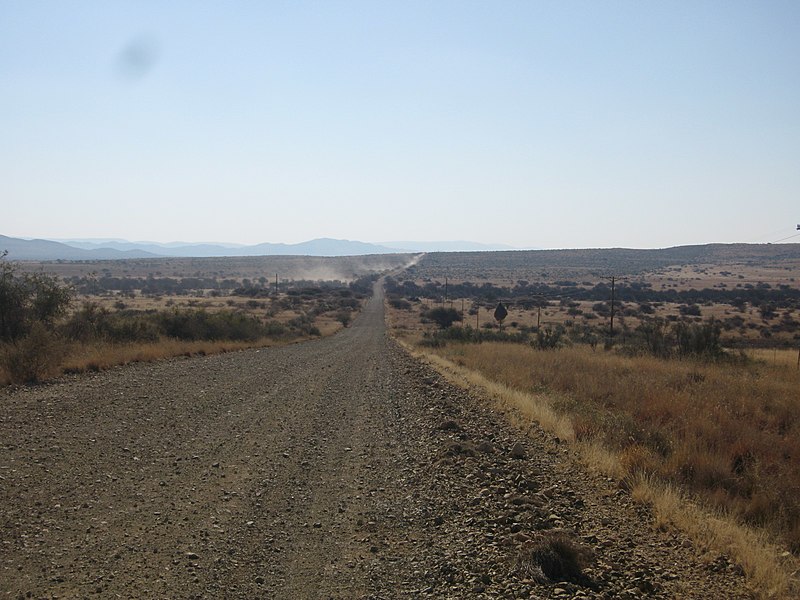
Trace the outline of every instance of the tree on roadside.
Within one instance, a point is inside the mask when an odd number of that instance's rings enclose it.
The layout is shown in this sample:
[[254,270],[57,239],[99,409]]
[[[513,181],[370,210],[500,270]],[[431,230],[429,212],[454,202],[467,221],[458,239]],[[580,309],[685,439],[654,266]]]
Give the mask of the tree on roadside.
[[0,366],[10,381],[24,383],[38,381],[52,372],[60,361],[62,345],[53,331],[56,319],[64,314],[71,303],[72,290],[64,286],[55,278],[44,274],[19,273],[17,265],[6,260],[7,253],[3,251],[0,255]]
[[72,291],[60,283],[56,278],[43,274],[20,273],[16,264],[5,260],[6,252],[0,253],[0,341],[12,342],[28,334],[34,323],[38,323],[51,330],[56,319],[65,313],[72,300]]

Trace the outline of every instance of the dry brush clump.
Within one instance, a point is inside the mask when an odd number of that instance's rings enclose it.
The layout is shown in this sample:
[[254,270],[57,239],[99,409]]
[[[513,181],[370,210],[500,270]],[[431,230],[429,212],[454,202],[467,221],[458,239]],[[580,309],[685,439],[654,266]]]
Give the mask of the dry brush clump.
[[576,583],[593,587],[593,583],[582,571],[591,564],[593,557],[590,549],[572,539],[566,533],[553,531],[540,533],[537,537],[523,545],[518,552],[515,562],[515,567],[518,573],[524,578],[530,578],[541,583],[564,582]]

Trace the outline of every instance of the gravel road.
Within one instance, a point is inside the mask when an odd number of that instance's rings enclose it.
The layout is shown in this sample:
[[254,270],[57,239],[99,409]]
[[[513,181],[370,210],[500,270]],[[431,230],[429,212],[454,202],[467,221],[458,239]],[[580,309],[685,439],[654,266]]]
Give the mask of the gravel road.
[[[703,556],[678,534],[653,530],[649,514],[610,482],[579,469],[570,450],[536,429],[523,435],[475,393],[452,387],[429,368],[408,356],[386,336],[381,289],[351,327],[330,338],[285,347],[129,366],[97,374],[67,378],[48,385],[0,391],[0,596],[12,598],[474,598],[751,598],[736,567],[722,556]],[[550,579],[514,562],[521,550],[557,530],[585,551],[587,566],[581,576]]]

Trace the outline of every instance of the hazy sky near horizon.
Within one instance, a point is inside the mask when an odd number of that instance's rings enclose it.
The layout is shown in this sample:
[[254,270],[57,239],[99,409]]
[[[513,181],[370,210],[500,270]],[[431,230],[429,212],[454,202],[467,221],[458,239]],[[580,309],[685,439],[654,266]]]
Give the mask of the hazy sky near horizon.
[[0,234],[18,237],[80,238],[109,237],[158,241],[297,242],[321,236],[365,240],[468,240],[526,247],[659,247],[706,242],[767,242],[794,235],[800,207],[800,2],[790,1],[421,1],[69,1],[0,1]]

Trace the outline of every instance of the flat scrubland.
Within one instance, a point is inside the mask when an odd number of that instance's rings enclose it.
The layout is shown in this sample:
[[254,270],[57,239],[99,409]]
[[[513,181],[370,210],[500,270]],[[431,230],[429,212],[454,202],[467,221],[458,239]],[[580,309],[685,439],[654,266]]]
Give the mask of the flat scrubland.
[[[787,590],[800,548],[800,375],[798,368],[800,249],[789,245],[716,247],[668,252],[663,265],[658,251],[645,252],[640,264],[629,251],[580,251],[556,253],[491,253],[476,255],[430,255],[389,282],[390,323],[396,336],[426,354],[431,360],[509,398],[531,418],[582,449],[586,462],[611,476],[662,513],[661,527],[678,527],[734,557],[759,587]],[[456,321],[448,328],[439,328],[434,311],[452,307]],[[614,332],[612,337],[609,275],[615,275]],[[499,301],[510,308],[501,326],[492,315]],[[668,264],[675,254],[684,257],[680,263]]]
[[[610,317],[613,307],[615,334],[622,342],[634,337],[640,325],[658,320],[673,324],[680,321],[699,323],[713,317],[720,325],[722,342],[729,347],[797,348],[800,336],[800,244],[760,245],[735,244],[681,247],[663,250],[571,250],[429,254],[389,285],[389,293],[412,301],[417,309],[446,304],[463,313],[464,321],[478,328],[496,328],[492,314],[499,300],[510,310],[504,327],[524,332],[534,326],[564,326],[576,337],[605,339],[610,333]],[[612,307],[612,276],[614,280]]]
[[349,324],[361,307],[378,272],[408,264],[411,257],[406,255],[327,258],[305,257],[264,257],[96,261],[2,262],[4,276],[0,304],[3,320],[0,335],[0,384],[40,381],[62,374],[98,370],[121,364],[184,355],[201,355],[261,346],[273,346],[330,335]]
[[408,264],[412,256],[407,254],[337,257],[279,256],[171,258],[82,261],[24,261],[20,263],[27,270],[52,273],[69,281],[72,277],[173,278],[216,278],[220,280],[265,279],[273,282],[277,273],[279,280],[292,281],[308,280],[317,281],[351,281],[372,273],[394,269]]

